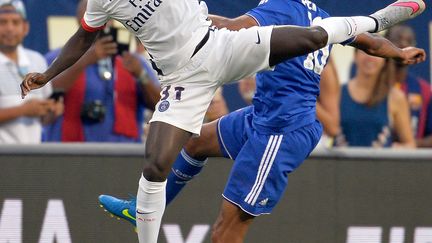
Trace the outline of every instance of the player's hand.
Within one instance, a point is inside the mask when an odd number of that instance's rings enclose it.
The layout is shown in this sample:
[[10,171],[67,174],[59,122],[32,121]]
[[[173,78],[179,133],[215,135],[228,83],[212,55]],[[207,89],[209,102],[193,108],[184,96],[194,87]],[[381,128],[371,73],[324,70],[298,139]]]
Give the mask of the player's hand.
[[32,90],[37,89],[42,87],[49,81],[45,75],[41,73],[28,73],[24,78],[24,79],[20,85],[22,98],[23,98]]
[[426,60],[426,53],[424,49],[413,47],[407,47],[402,49],[402,58],[397,60],[399,62],[406,65],[411,65],[423,62]]

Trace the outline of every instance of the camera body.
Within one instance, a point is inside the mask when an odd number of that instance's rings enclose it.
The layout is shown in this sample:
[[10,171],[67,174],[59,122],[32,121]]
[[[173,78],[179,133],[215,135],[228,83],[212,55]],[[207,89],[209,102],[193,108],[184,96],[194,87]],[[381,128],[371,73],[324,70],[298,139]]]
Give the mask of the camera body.
[[82,105],[81,110],[81,118],[82,122],[87,123],[99,123],[104,121],[106,113],[106,108],[102,102],[102,101],[98,100],[94,100],[94,101],[89,102]]

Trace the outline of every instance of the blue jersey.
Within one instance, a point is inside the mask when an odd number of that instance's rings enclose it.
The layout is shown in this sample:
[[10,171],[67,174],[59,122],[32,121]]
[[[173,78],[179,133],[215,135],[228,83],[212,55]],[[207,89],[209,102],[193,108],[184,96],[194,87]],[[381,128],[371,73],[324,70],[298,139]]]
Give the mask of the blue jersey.
[[[319,94],[319,88],[320,74],[328,60],[330,49],[330,45],[324,48],[313,53],[293,58],[277,65],[273,71],[266,71],[258,73],[256,77],[257,89],[256,93],[253,99],[254,110],[253,115],[253,126],[263,132],[288,132],[316,121],[316,101]],[[329,17],[327,13],[319,8],[313,3],[307,0],[262,0],[260,4],[255,8],[246,14],[255,19],[260,26],[277,25],[288,25],[311,26],[312,21]]]
[[371,147],[390,147],[393,139],[388,113],[388,97],[373,106],[369,106],[365,104],[356,102],[352,97],[350,93],[347,85],[343,85],[342,89],[340,106],[341,118],[341,125],[343,138],[336,139],[336,146]]

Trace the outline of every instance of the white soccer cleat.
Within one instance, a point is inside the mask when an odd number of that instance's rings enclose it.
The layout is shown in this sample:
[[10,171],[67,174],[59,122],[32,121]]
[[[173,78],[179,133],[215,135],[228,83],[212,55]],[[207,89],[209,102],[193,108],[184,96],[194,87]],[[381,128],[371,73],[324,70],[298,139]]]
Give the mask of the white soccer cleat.
[[379,32],[401,22],[414,18],[421,14],[426,8],[426,5],[423,0],[399,0],[376,12],[370,16],[376,20],[378,25],[375,32]]

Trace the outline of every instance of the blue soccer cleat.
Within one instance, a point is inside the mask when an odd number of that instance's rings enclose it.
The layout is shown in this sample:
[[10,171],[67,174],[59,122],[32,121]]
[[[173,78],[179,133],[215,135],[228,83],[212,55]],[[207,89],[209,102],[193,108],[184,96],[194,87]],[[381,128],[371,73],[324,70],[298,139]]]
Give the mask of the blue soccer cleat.
[[121,218],[128,221],[134,225],[136,228],[136,199],[132,198],[133,199],[125,200],[119,199],[115,197],[107,195],[100,195],[99,198],[100,206],[102,207],[113,216],[115,216],[119,219]]

